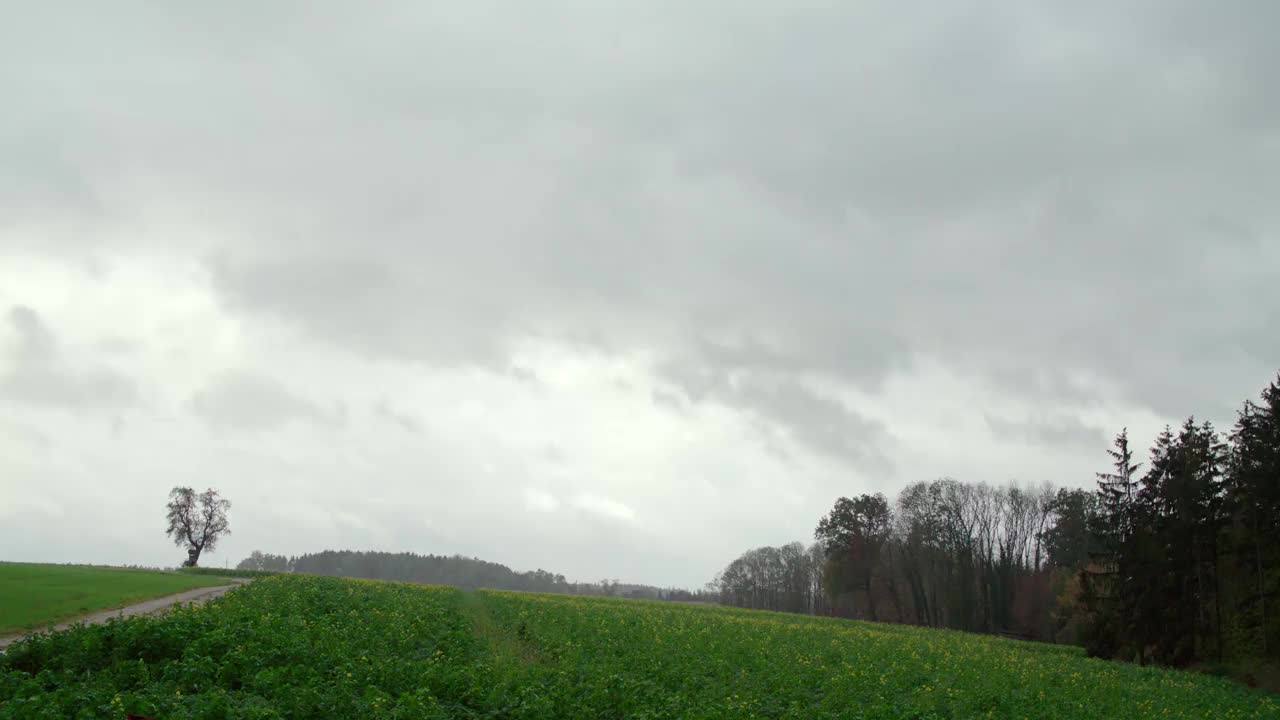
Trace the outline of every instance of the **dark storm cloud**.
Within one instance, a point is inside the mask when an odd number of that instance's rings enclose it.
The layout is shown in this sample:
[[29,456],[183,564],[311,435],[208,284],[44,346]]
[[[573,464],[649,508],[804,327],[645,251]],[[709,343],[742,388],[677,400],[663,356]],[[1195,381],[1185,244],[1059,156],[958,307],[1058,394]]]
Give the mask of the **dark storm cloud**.
[[58,339],[34,309],[20,304],[9,308],[8,321],[17,338],[16,351],[8,368],[0,371],[0,397],[14,402],[76,410],[115,409],[136,405],[139,399],[134,381],[118,372],[106,367],[85,366],[66,354],[61,347]]

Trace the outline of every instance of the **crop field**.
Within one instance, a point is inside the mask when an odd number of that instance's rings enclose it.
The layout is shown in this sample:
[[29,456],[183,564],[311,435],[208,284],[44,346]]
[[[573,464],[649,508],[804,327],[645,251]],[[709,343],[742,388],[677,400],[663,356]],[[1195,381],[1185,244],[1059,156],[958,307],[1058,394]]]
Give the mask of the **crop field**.
[[469,594],[450,588],[306,576],[263,577],[207,606],[179,609],[161,618],[136,618],[39,637],[17,644],[0,661],[0,718],[124,717],[125,712],[157,718],[817,718],[1267,718],[1280,718],[1276,698],[1213,677],[1089,660],[1076,649],[925,629],[667,603],[482,591]]
[[197,587],[228,584],[225,579],[154,571],[104,567],[36,564],[0,562],[0,635],[15,633],[31,628],[45,626],[91,612],[112,608]]

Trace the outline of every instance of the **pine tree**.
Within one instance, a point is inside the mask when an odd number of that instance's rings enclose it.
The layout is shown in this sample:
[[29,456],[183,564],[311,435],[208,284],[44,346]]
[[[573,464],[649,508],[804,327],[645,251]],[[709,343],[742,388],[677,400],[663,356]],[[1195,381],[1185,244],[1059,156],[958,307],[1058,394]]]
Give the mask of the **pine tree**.
[[1275,602],[1268,602],[1276,593],[1277,551],[1280,547],[1280,376],[1261,392],[1260,402],[1245,401],[1230,437],[1232,446],[1228,475],[1228,511],[1234,520],[1231,545],[1236,565],[1247,580],[1248,591],[1242,593],[1238,625],[1256,632],[1260,652],[1265,656],[1278,653],[1280,644],[1270,642],[1276,631]]
[[1098,493],[1101,499],[1106,521],[1104,540],[1110,553],[1114,553],[1119,546],[1123,544],[1131,532],[1132,522],[1132,508],[1135,490],[1133,476],[1141,465],[1132,463],[1133,456],[1128,443],[1127,428],[1123,428],[1114,441],[1114,449],[1106,450],[1112,459],[1115,472],[1097,473]]
[[1226,448],[1210,423],[1198,425],[1189,417],[1175,434],[1168,428],[1157,438],[1148,471],[1142,480],[1135,506],[1135,542],[1127,544],[1121,572],[1131,578],[1135,602],[1130,612],[1141,648],[1154,647],[1156,661],[1181,665],[1222,654],[1218,554],[1218,540],[1222,530],[1223,472]]
[[1170,584],[1176,581],[1176,571],[1170,560],[1170,546],[1163,525],[1166,480],[1176,463],[1176,439],[1170,427],[1166,426],[1156,439],[1151,449],[1147,469],[1138,484],[1132,509],[1131,533],[1122,558],[1126,576],[1127,593],[1124,613],[1131,636],[1131,643],[1141,662],[1147,660],[1149,650],[1154,648],[1156,660],[1161,660],[1170,653],[1161,644],[1171,627],[1175,627],[1176,611],[1169,604]]
[[1133,477],[1139,466],[1134,464],[1125,427],[1115,438],[1112,449],[1106,450],[1112,459],[1113,472],[1097,473],[1097,496],[1102,510],[1090,532],[1098,541],[1097,546],[1088,550],[1089,562],[1080,572],[1082,599],[1091,619],[1086,626],[1087,648],[1091,655],[1112,657],[1125,645],[1128,638],[1124,618],[1125,595],[1124,590],[1127,580],[1122,568],[1123,550],[1132,535],[1135,488]]

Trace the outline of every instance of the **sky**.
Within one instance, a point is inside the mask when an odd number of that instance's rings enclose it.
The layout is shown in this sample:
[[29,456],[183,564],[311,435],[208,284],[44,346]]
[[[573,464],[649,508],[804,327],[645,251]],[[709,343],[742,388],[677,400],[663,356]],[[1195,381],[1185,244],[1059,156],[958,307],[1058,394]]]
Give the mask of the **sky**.
[[8,4],[0,22],[0,559],[174,566],[186,556],[164,536],[167,492],[176,485],[218,488],[231,502],[231,534],[203,564],[234,564],[253,550],[288,554],[342,548],[466,555],[569,577],[699,587],[744,549],[807,539],[834,499],[936,478],[1089,487],[1112,435],[1126,425],[1143,448],[1159,428],[1193,414],[1225,427],[1280,367],[1280,5],[1273,2],[567,2]]

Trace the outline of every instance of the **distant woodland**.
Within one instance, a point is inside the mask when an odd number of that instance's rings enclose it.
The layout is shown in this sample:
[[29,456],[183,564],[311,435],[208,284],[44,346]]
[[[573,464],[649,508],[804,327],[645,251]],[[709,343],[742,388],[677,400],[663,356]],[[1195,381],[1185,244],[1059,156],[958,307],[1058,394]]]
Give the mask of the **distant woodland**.
[[1083,645],[1094,656],[1179,666],[1280,658],[1280,387],[1273,381],[1256,401],[1245,401],[1229,433],[1191,418],[1158,434],[1141,463],[1126,430],[1115,436],[1108,466],[1088,489],[986,484],[943,479],[909,485],[891,502],[880,494],[841,499],[816,523],[814,543],[752,549],[728,565],[713,582],[720,603],[742,607],[832,615],[964,630]]
[[446,585],[469,589],[483,588],[680,601],[699,600],[714,601],[710,594],[624,583],[607,579],[592,583],[570,582],[562,575],[540,570],[517,572],[502,564],[460,556],[421,555],[410,553],[328,551],[291,557],[255,551],[236,566],[238,570],[290,572]]

